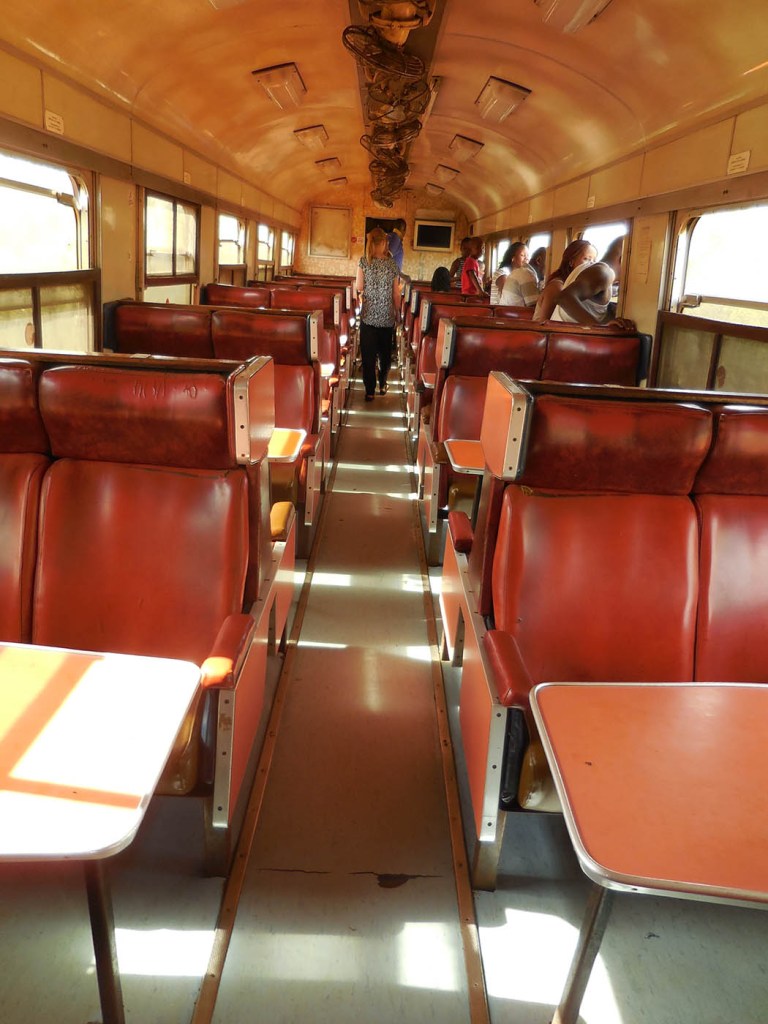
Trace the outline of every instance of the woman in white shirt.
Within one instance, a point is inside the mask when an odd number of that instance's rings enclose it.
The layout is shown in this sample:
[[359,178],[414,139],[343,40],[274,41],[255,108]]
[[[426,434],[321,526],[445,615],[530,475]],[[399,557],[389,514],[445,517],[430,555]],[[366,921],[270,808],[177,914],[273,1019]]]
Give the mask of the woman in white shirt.
[[504,282],[498,305],[515,306],[532,306],[536,304],[539,289],[537,276],[534,270],[528,266],[528,249],[524,242],[516,242],[509,248],[508,253],[512,250],[510,267],[510,271]]

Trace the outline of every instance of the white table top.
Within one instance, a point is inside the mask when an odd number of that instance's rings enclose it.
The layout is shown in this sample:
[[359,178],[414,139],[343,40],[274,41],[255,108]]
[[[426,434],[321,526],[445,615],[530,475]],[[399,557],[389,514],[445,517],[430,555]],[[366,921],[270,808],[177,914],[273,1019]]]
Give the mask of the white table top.
[[0,860],[96,859],[111,856],[132,842],[199,683],[200,667],[188,662],[126,655],[92,653],[14,644],[0,644],[0,822]]

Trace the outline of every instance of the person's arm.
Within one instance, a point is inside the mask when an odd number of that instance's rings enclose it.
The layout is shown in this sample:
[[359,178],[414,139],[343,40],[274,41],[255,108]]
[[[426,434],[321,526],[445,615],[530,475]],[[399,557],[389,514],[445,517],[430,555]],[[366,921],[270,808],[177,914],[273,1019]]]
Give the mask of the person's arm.
[[527,307],[536,304],[539,294],[538,281],[535,272],[531,267],[526,267],[527,273],[524,281],[521,282],[520,289],[523,300],[523,304]]
[[610,291],[614,278],[614,272],[604,263],[597,263],[590,266],[585,270],[567,287],[562,289],[556,303],[561,308],[578,323],[586,325],[603,325],[584,305],[585,301]]
[[393,280],[393,301],[396,317],[396,321],[399,321],[401,312],[401,288],[399,276],[395,276]]
[[563,282],[558,278],[554,278],[545,286],[544,290],[540,293],[533,316],[533,320],[538,321],[542,321],[549,320],[557,304],[557,300],[563,286]]
[[355,282],[355,293],[357,305],[361,305],[364,286],[364,276],[362,268],[358,266]]
[[484,291],[482,283],[476,270],[470,269],[467,275],[470,282],[473,286],[476,294],[483,295]]

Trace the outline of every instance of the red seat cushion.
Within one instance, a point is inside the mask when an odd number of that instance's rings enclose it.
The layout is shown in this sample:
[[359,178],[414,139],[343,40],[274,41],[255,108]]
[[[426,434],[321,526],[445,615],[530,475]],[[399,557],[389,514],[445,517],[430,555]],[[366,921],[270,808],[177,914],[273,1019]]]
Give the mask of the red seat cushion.
[[49,460],[42,454],[1,454],[0,459],[0,640],[11,642],[29,642],[31,638],[31,602],[37,540],[38,510],[41,485]]

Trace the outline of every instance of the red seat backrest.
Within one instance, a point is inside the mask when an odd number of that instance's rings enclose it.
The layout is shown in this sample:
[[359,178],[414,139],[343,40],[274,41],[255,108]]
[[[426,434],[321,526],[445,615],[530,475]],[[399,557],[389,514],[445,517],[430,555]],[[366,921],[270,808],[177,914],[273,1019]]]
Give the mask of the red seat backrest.
[[694,484],[695,500],[701,523],[700,588],[696,651],[695,679],[702,681],[768,682],[768,473],[768,411],[735,407],[724,407],[717,412],[715,439],[712,449]]
[[711,435],[711,415],[707,410],[682,404],[541,397],[534,407],[524,474],[504,492],[492,577],[493,612],[496,626],[514,635],[535,682],[546,680],[678,681],[692,679],[698,587],[698,528],[695,509],[687,493],[708,449]]
[[300,315],[281,316],[255,310],[245,312],[233,309],[218,309],[213,311],[211,319],[211,329],[215,358],[242,360],[258,355],[270,356],[279,364],[304,365],[310,361],[311,355],[308,318]]
[[212,358],[213,352],[211,337],[211,311],[203,307],[163,304],[129,302],[116,305],[113,315],[111,342],[116,352],[179,356],[198,358]]
[[201,290],[201,303],[208,305],[224,305],[266,307],[270,307],[270,299],[269,286],[250,286],[246,287],[211,283],[204,286]]
[[0,640],[8,642],[29,642],[31,638],[31,614],[32,588],[36,555],[39,496],[44,475],[50,463],[48,439],[38,412],[36,374],[32,366],[22,360],[0,359]]
[[41,499],[39,544],[33,606],[33,643],[190,659],[199,664],[208,654],[226,615],[242,611],[249,557],[249,485],[246,470],[236,464],[232,448],[226,380],[214,375],[127,371],[73,366],[45,370],[40,379],[40,409],[57,460],[45,477]]
[[607,336],[591,333],[587,335],[549,332],[547,350],[541,377],[548,380],[569,382],[633,386],[637,384],[641,349],[639,336]]

